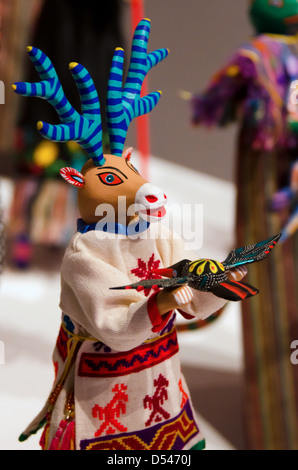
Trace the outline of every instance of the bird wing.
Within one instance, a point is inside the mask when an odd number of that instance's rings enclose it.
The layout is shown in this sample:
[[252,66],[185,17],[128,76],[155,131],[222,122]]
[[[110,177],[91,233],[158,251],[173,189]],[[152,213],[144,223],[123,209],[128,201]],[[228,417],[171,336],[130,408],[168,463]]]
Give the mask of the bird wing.
[[113,287],[109,288],[112,290],[134,289],[140,291],[144,289],[149,289],[153,287],[154,286],[156,286],[160,288],[166,288],[171,287],[169,288],[177,287],[188,282],[188,277],[181,277],[179,278],[154,279],[140,281],[129,285]]
[[269,239],[253,244],[232,250],[222,264],[224,265],[226,270],[231,269],[240,265],[260,261],[266,257],[274,247],[277,243],[281,236],[281,233],[280,233]]
[[226,280],[216,285],[211,288],[211,292],[218,297],[223,298],[229,301],[240,301],[253,296],[259,293],[257,289],[250,285],[246,283],[230,280]]

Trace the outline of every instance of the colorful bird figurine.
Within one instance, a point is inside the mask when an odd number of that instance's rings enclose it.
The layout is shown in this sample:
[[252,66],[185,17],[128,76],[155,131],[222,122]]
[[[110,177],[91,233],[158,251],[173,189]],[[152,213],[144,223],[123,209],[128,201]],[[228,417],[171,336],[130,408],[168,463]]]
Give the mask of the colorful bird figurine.
[[153,270],[152,274],[166,277],[166,279],[149,279],[137,282],[126,286],[113,287],[110,289],[135,289],[139,291],[144,289],[171,288],[175,288],[180,285],[185,284],[194,289],[207,292],[208,290],[218,297],[233,301],[237,301],[246,299],[259,293],[258,289],[246,283],[230,279],[228,275],[229,271],[234,268],[251,263],[264,260],[277,243],[282,234],[278,234],[269,239],[243,247],[232,250],[224,261],[220,262],[209,259],[201,259],[193,261],[185,259],[167,268]]

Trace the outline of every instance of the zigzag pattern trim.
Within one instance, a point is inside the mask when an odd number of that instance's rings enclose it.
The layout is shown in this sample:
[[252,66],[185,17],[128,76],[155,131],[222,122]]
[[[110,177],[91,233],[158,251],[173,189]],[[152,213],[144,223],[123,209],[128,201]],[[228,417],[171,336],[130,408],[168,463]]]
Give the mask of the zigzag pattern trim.
[[116,436],[106,436],[106,437],[80,441],[80,450],[182,450],[188,442],[200,432],[194,420],[189,402],[187,401],[183,409],[179,415],[172,419],[149,428],[130,433],[120,434]]
[[112,354],[82,353],[79,365],[78,375],[84,377],[115,377],[127,375],[156,365],[168,359],[178,352],[179,349],[175,327],[171,332],[154,341],[136,348],[128,352]]

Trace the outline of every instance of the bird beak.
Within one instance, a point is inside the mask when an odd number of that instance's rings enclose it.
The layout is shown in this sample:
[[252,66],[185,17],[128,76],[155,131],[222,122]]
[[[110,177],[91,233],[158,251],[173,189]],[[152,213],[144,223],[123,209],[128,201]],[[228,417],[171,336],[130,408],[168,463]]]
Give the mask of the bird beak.
[[152,271],[155,275],[156,274],[160,275],[164,277],[171,278],[173,277],[173,274],[174,270],[170,268],[166,268],[162,269],[155,269]]

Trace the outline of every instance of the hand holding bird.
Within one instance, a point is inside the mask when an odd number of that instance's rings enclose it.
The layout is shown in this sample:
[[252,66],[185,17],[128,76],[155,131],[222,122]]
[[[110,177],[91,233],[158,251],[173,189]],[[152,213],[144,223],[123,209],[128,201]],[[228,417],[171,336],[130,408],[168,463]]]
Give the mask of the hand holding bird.
[[[170,289],[164,289],[160,291],[156,299],[158,309],[161,315],[166,313],[171,310],[178,309],[182,309],[189,305],[193,298],[193,291],[188,285],[184,285],[178,288]],[[247,274],[247,270],[245,266],[241,266],[228,271],[227,274],[228,278],[233,280],[240,281]]]
[[[171,308],[179,308],[179,302],[186,301],[185,305],[191,301],[190,291],[185,289],[185,285],[194,289],[205,292],[211,292],[218,297],[233,301],[243,300],[259,293],[258,289],[246,283],[240,282],[247,272],[245,265],[263,260],[276,245],[282,234],[278,234],[270,239],[232,250],[224,261],[220,262],[209,259],[201,259],[194,261],[185,259],[167,268],[154,270],[153,273],[166,277],[166,279],[149,279],[132,284],[124,286],[115,287],[110,289],[135,289],[140,291],[146,288],[164,288],[164,294],[160,297],[167,306],[177,304]],[[160,307],[164,310],[165,304]]]

